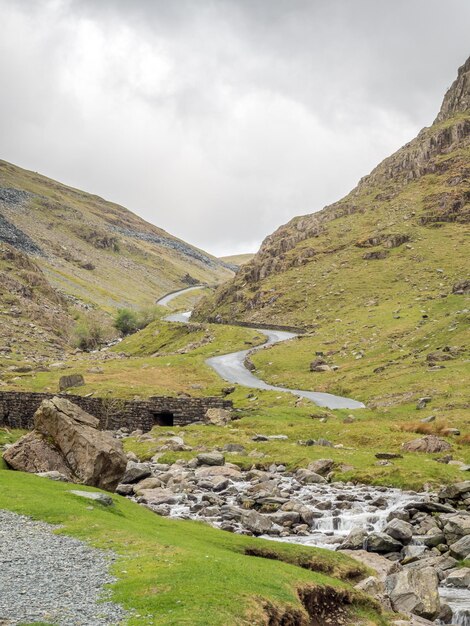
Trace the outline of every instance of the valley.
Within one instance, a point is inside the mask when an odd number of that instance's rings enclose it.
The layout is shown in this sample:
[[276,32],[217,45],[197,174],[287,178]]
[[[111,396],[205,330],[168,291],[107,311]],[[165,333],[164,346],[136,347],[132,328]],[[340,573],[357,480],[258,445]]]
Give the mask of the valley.
[[[50,540],[52,570],[60,563],[53,536],[70,536],[107,556],[94,576],[106,578],[111,617],[98,614],[96,624],[223,626],[416,626],[449,624],[467,626],[470,619],[470,456],[468,228],[470,201],[470,58],[460,69],[433,124],[367,175],[344,199],[312,214],[294,218],[265,239],[258,254],[217,258],[173,236],[118,205],[0,161],[0,439],[0,507],[5,513],[4,543],[16,529],[31,524],[14,513],[45,523],[30,528]],[[0,606],[0,623],[25,626],[30,608],[32,623],[63,626],[80,623],[80,601],[41,607],[41,591],[9,620],[24,573],[21,556],[3,560],[6,581],[14,580],[14,590]],[[25,393],[45,394],[29,432],[15,427],[9,402]],[[197,398],[217,401],[201,416],[176,421],[169,399],[195,403]],[[129,422],[124,408],[156,402],[148,427]],[[92,398],[113,415],[113,430],[91,414]],[[118,468],[111,485],[102,481],[115,461]],[[67,579],[75,566],[71,557],[64,565]]]

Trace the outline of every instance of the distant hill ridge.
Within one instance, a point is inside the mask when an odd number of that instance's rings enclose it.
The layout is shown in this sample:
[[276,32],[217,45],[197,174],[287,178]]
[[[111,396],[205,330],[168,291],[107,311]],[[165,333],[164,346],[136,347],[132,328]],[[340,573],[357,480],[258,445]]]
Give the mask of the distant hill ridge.
[[116,306],[152,304],[158,296],[177,288],[185,286],[188,275],[198,282],[217,283],[231,275],[230,269],[223,262],[147,222],[123,207],[82,191],[67,186],[33,172],[27,171],[4,161],[0,161],[0,242],[10,245],[19,251],[34,257],[52,285],[61,291],[103,308],[111,308]]

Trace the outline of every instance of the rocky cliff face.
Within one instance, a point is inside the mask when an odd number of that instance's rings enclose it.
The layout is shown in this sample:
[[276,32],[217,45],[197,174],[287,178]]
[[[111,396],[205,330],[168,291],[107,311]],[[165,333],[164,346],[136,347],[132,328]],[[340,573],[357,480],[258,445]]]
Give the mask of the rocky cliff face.
[[457,78],[445,95],[441,109],[435,121],[440,122],[453,116],[460,113],[466,113],[470,108],[470,56],[465,63],[459,68]]
[[[434,247],[437,227],[444,247],[450,231],[445,224],[465,225],[470,221],[470,59],[459,69],[458,76],[445,96],[440,112],[432,126],[421,131],[417,137],[381,163],[342,200],[316,213],[295,218],[265,239],[258,253],[251,262],[241,268],[235,278],[219,288],[213,298],[202,302],[196,313],[199,317],[234,317],[264,321],[274,315],[277,322],[302,322],[308,306],[293,313],[292,297],[290,307],[280,304],[298,289],[297,284],[306,278],[316,285],[302,295],[302,302],[309,302],[328,288],[328,263],[356,263],[358,273],[364,267],[363,260],[379,260],[389,258],[389,251],[413,240],[432,240]],[[361,241],[373,250],[358,256]],[[373,279],[374,270],[368,273],[366,291]],[[432,263],[432,249],[427,249],[428,261]],[[458,267],[458,254],[454,259]]]

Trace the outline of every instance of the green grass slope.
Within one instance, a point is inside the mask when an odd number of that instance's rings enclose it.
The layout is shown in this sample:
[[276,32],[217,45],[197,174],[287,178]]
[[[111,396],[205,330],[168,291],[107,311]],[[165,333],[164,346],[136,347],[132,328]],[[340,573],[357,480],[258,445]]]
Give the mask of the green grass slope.
[[82,191],[64,185],[33,172],[0,160],[0,240],[34,257],[51,284],[66,294],[105,309],[129,305],[140,306],[152,304],[156,298],[170,291],[187,286],[193,282],[213,284],[229,277],[231,273],[221,261],[150,224],[123,207]]
[[[198,319],[241,320],[302,326],[309,332],[301,338],[258,353],[253,358],[259,374],[272,383],[353,396],[382,411],[394,406],[413,403],[421,394],[435,397],[432,411],[438,410],[444,419],[460,419],[470,405],[465,380],[468,375],[468,298],[470,193],[470,59],[460,68],[458,77],[446,95],[440,113],[432,126],[421,131],[416,138],[382,163],[344,199],[316,213],[294,219],[267,238],[253,261],[242,267],[234,278],[201,302],[197,309]],[[319,356],[339,369],[327,372],[311,372],[309,365]]]
[[344,605],[350,616],[349,623],[358,626],[386,625],[388,621],[379,614],[379,609],[365,596],[353,590],[351,583],[367,574],[363,567],[351,559],[328,551],[264,541],[219,531],[202,524],[164,519],[123,497],[113,495],[113,507],[90,506],[89,502],[69,493],[71,486],[30,475],[0,469],[0,507],[62,526],[57,532],[73,535],[99,548],[113,550],[119,557],[112,570],[118,581],[111,586],[112,599],[131,611],[127,624],[132,626],[149,625],[233,626],[293,623],[301,625],[311,623],[309,616],[300,599],[299,592],[309,595],[322,590],[339,606]]

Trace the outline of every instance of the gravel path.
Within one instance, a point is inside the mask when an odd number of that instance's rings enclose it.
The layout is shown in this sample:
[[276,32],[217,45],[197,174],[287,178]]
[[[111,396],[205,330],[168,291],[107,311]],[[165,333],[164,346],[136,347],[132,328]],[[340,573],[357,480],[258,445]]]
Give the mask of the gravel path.
[[53,533],[55,527],[8,511],[0,510],[0,623],[15,626],[22,623],[41,621],[62,626],[100,626],[120,624],[126,613],[119,605],[100,600],[106,599],[106,592],[102,590],[104,584],[113,582],[114,578],[109,573],[109,568],[114,559],[111,553],[92,548],[81,541],[70,537]]

